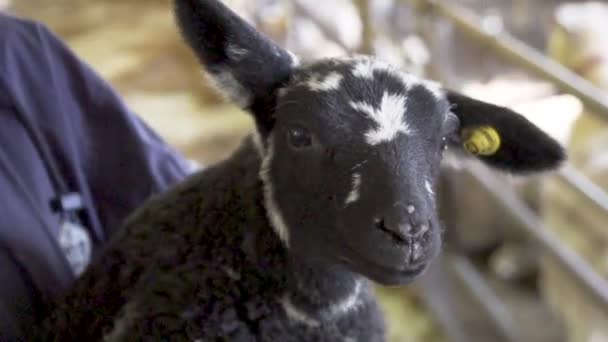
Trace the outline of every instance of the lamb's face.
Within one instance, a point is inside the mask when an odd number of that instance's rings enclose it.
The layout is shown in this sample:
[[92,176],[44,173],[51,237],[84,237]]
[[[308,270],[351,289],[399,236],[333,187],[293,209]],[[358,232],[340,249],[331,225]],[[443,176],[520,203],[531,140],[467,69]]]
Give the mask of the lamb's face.
[[362,57],[345,59],[320,61],[297,71],[289,84],[279,91],[274,127],[266,142],[263,178],[268,187],[267,199],[273,202],[268,207],[275,228],[292,252],[326,261],[345,264],[354,270],[382,283],[403,283],[418,275],[436,255],[440,246],[440,227],[437,216],[434,191],[442,153],[446,146],[446,140],[458,127],[458,118],[449,111],[449,104],[439,87],[400,72],[383,63]]
[[473,99],[453,91],[443,91],[434,85],[403,74],[369,58],[355,58],[320,62],[301,68],[292,55],[266,38],[217,0],[176,0],[176,14],[183,36],[193,49],[211,77],[231,100],[250,112],[255,120],[262,163],[260,175],[264,185],[265,206],[273,228],[293,254],[327,263],[342,264],[361,274],[385,284],[407,283],[424,269],[440,249],[440,231],[433,192],[446,137],[456,149],[473,156],[493,167],[515,173],[524,173],[554,168],[565,158],[560,145],[520,115],[508,109]]

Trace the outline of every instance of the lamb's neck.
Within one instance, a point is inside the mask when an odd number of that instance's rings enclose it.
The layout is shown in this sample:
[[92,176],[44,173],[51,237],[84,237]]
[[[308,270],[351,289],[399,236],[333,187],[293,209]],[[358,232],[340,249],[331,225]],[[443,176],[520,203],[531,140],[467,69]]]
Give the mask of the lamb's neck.
[[287,291],[283,295],[281,302],[288,315],[293,319],[301,321],[306,324],[313,325],[323,321],[336,319],[355,310],[363,303],[366,298],[369,285],[365,279],[339,265],[325,265],[302,260],[290,255],[287,274]]

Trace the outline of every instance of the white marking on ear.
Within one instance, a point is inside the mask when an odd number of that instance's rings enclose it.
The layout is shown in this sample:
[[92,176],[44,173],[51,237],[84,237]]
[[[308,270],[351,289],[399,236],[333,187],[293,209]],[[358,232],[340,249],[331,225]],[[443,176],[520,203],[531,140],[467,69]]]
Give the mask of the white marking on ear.
[[281,298],[280,302],[287,316],[292,320],[306,325],[312,327],[317,327],[321,324],[318,321],[310,317],[305,313],[294,306],[287,294]]
[[251,102],[252,95],[244,88],[232,74],[230,71],[224,70],[223,71],[213,72],[206,74],[211,82],[220,92],[223,95],[229,100],[235,103],[241,108],[246,108]]
[[345,205],[349,205],[351,203],[356,202],[359,198],[359,193],[361,182],[361,174],[357,173],[354,173],[352,177],[352,187],[345,201]]
[[259,176],[263,183],[264,189],[264,202],[266,213],[272,227],[279,237],[284,243],[287,248],[289,245],[289,231],[276,202],[274,194],[274,189],[271,177],[270,170],[274,154],[274,146],[272,137],[269,137],[267,141],[267,148],[264,156],[262,160]]
[[429,195],[434,196],[435,194],[435,192],[429,180],[427,179],[426,179],[424,184],[426,189],[429,194]]
[[232,44],[229,44],[226,50],[227,55],[231,61],[239,61],[246,57],[249,53],[249,51],[245,49]]
[[406,110],[406,104],[407,100],[404,95],[392,94],[385,92],[380,103],[380,107],[376,109],[370,104],[363,102],[350,102],[351,107],[366,114],[375,121],[377,127],[365,133],[367,142],[373,146],[384,141],[389,141],[395,138],[398,133],[409,134],[413,134],[413,131],[405,121],[404,114]]
[[337,72],[331,72],[324,77],[319,74],[315,73],[311,75],[309,79],[305,82],[306,86],[312,91],[329,91],[338,89],[342,80],[343,80],[343,76]]

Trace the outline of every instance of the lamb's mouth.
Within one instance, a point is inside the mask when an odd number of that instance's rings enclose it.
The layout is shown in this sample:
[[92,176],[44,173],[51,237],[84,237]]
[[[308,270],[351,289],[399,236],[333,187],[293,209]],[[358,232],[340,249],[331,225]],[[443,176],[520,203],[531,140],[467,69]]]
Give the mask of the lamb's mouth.
[[383,285],[403,285],[411,282],[425,271],[428,267],[428,263],[418,264],[410,266],[405,262],[397,264],[380,264],[370,260],[362,253],[356,251],[349,246],[345,246],[348,251],[347,255],[340,256],[341,261],[354,271],[374,281]]

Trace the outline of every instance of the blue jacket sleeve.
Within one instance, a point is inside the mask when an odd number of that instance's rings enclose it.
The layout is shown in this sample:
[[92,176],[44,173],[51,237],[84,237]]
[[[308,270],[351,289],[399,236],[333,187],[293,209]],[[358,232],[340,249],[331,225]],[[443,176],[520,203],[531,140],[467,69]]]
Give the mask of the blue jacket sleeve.
[[71,50],[43,25],[0,15],[0,31],[10,25],[15,33],[8,38],[3,36],[9,56],[3,66],[4,85],[8,88],[17,110],[41,127],[67,182],[84,195],[91,220],[89,224],[105,231],[106,237],[112,234],[121,221],[147,197],[162,190],[184,178],[190,170],[187,161],[126,107],[115,91],[87,65],[77,58]]
[[126,107],[122,101],[106,82],[101,79],[94,71],[82,62],[58,39],[46,29],[40,28],[41,39],[46,41],[53,63],[57,64],[54,69],[65,88],[66,101],[74,104],[73,110],[67,111],[75,141],[75,151],[82,166],[101,225],[105,228],[109,236],[126,215],[143,202],[149,195],[160,192],[172,184],[183,179],[188,172],[188,165],[184,158],[172,148]]

